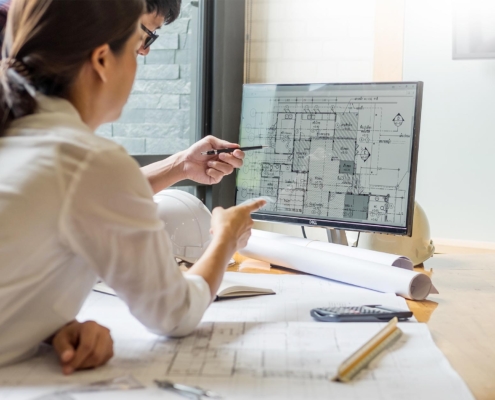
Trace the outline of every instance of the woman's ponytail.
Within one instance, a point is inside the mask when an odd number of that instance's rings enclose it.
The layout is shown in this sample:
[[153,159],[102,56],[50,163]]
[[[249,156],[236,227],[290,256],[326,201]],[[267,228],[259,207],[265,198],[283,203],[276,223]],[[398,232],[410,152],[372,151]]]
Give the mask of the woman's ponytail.
[[0,137],[4,136],[7,126],[15,119],[34,113],[36,109],[35,89],[30,81],[28,68],[18,57],[23,48],[39,33],[42,27],[41,22],[53,0],[18,0],[9,7],[2,46],[2,58],[0,62]]
[[68,97],[71,85],[84,64],[88,61],[93,50],[104,44],[108,44],[113,52],[118,53],[138,27],[138,20],[146,8],[143,0],[87,0],[83,1],[67,0],[14,0],[11,5],[8,15],[0,67],[0,137],[4,136],[9,123],[18,118],[34,113],[37,106],[35,97],[36,91],[48,96]]
[[27,69],[21,62],[7,58],[0,60],[0,137],[4,135],[7,125],[15,119],[34,113],[36,109],[35,90],[29,81],[29,75]]

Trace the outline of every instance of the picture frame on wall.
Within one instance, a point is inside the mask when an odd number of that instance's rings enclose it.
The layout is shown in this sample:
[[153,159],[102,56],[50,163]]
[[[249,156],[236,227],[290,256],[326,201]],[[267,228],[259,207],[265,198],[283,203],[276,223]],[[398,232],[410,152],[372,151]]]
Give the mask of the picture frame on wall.
[[478,59],[495,59],[495,1],[482,0],[462,1],[454,1],[453,18],[453,60]]

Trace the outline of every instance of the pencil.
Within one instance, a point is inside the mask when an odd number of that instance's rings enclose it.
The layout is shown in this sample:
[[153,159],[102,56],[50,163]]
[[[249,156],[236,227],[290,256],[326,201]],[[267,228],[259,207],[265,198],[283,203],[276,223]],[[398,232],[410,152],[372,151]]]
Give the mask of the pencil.
[[222,153],[231,153],[235,151],[236,150],[246,151],[259,150],[261,149],[271,147],[269,146],[251,146],[251,147],[231,148],[214,150],[210,150],[205,152],[202,152],[201,155],[214,155]]

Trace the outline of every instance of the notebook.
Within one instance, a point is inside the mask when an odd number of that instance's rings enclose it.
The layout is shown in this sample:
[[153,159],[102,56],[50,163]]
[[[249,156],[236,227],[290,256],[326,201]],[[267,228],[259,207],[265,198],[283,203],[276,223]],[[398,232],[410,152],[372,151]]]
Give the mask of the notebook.
[[242,284],[234,281],[224,279],[221,284],[217,292],[216,300],[238,297],[245,297],[261,295],[265,295],[276,294],[272,289],[260,287],[248,286]]
[[[242,284],[231,280],[223,280],[217,292],[216,300],[229,299],[227,298],[246,297],[252,296],[265,295],[276,294],[272,289],[260,287],[248,286]],[[98,282],[93,288],[95,291],[116,296],[115,291],[103,282]]]

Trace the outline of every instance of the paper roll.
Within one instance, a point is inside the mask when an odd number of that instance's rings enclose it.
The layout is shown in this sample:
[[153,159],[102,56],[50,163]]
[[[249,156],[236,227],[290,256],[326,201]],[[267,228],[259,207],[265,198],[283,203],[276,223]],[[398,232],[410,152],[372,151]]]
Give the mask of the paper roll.
[[274,239],[251,236],[248,243],[247,247],[239,251],[241,255],[291,269],[358,286],[382,292],[393,293],[414,300],[422,300],[427,297],[432,286],[431,280],[427,275],[399,268],[390,268],[390,266],[337,254],[331,253],[316,249],[306,248]]
[[406,269],[413,271],[413,264],[411,260],[404,256],[397,255],[346,246],[314,240],[299,238],[281,234],[253,229],[252,234],[253,236],[277,240],[281,240],[285,243],[289,243],[303,247],[311,248],[331,253],[343,255],[354,258]]

